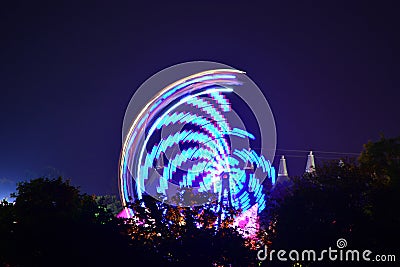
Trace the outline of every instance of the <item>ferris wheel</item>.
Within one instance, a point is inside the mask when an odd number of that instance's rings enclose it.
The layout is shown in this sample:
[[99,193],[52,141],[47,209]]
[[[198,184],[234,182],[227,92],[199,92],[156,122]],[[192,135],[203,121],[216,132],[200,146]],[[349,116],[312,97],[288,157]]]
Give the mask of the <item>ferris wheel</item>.
[[[256,205],[259,213],[267,206],[263,188],[266,183],[275,184],[275,170],[271,165],[274,156],[276,144],[276,135],[275,124],[272,112],[263,94],[244,72],[223,64],[212,62],[197,61],[176,65],[157,73],[140,86],[132,98],[125,114],[123,129],[123,140],[119,166],[119,187],[123,206],[134,199],[141,199],[145,194],[171,205],[189,206],[202,205],[211,200],[218,202],[216,211],[222,214],[229,208],[239,209],[245,211]],[[190,191],[189,197],[181,198],[176,196],[185,191]]]

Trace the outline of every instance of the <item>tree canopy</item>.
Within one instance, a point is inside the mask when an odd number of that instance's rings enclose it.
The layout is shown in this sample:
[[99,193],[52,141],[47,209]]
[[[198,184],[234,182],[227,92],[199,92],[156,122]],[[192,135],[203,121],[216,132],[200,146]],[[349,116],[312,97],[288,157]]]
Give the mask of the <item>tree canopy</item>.
[[[369,249],[379,253],[395,253],[398,249],[397,238],[400,234],[400,216],[396,205],[399,201],[400,191],[399,185],[400,175],[400,137],[391,139],[382,138],[376,142],[368,142],[365,146],[358,159],[343,159],[339,161],[326,162],[321,166],[317,166],[315,173],[291,178],[292,183],[289,191],[281,198],[271,195],[270,204],[269,222],[273,222],[273,226],[269,232],[268,238],[271,244],[270,249],[325,249],[331,246],[335,247],[338,238],[345,238],[353,249]],[[307,266],[326,266],[326,262],[321,263],[307,263]],[[275,263],[275,265],[290,266],[286,263]]]
[[106,207],[98,204],[94,196],[80,193],[80,190],[61,178],[54,179],[44,178],[40,178],[25,182],[19,183],[15,195],[15,203],[1,202],[0,207],[0,265],[13,266],[111,266],[128,263],[124,255],[131,255],[131,257],[149,258],[149,263],[153,262],[152,255],[146,255],[139,249],[133,249],[129,247],[129,238],[121,234],[118,222]]
[[[400,216],[396,205],[400,200],[400,137],[391,139],[382,138],[376,142],[367,142],[358,159],[343,159],[339,161],[326,162],[316,168],[316,172],[298,177],[291,177],[289,183],[265,187],[268,201],[267,209],[259,216],[260,229],[255,240],[246,239],[232,227],[233,220],[241,211],[231,210],[225,220],[218,222],[218,214],[214,212],[212,198],[204,194],[204,199],[211,199],[206,205],[193,207],[171,206],[144,195],[143,199],[127,205],[136,214],[133,218],[124,220],[116,218],[120,203],[115,196],[93,196],[81,193],[79,188],[71,185],[69,180],[40,178],[18,184],[14,204],[3,200],[0,204],[0,265],[9,266],[107,266],[144,264],[151,266],[298,266],[327,266],[329,262],[270,262],[257,260],[257,251],[262,243],[268,245],[269,250],[291,249],[325,249],[330,246],[335,247],[337,239],[345,238],[351,248],[370,249],[377,253],[395,253],[398,249],[397,238],[399,234]],[[191,189],[186,189],[176,198],[187,198]],[[351,262],[351,266],[356,266],[356,262]]]

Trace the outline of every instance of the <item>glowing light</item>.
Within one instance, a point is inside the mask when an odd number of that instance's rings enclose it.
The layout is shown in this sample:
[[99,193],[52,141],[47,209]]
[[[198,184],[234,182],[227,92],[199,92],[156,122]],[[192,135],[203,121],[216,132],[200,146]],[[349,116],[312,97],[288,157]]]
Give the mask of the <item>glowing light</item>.
[[257,232],[259,229],[259,224],[257,220],[258,204],[256,204],[235,218],[233,225],[235,227],[236,227],[237,231],[241,234],[246,238],[251,238],[255,237]]
[[[223,203],[228,203],[237,209],[248,210],[256,206],[256,210],[260,211],[265,208],[266,202],[261,181],[267,176],[274,181],[274,171],[269,162],[248,147],[239,148],[233,147],[229,138],[233,136],[246,140],[256,140],[255,134],[236,126],[232,127],[227,116],[232,110],[228,95],[235,92],[232,86],[239,86],[243,83],[237,79],[237,74],[244,73],[239,71],[230,69],[219,69],[198,73],[182,79],[164,88],[147,103],[133,121],[125,138],[121,152],[119,177],[124,206],[128,203],[131,197],[141,199],[143,194],[149,192],[150,185],[152,191],[166,196],[180,187],[193,187],[199,192],[211,192],[218,193],[219,197]],[[248,161],[258,168],[257,173],[249,173],[243,168]],[[155,170],[155,162],[165,155],[167,157],[166,164],[162,164],[159,169]],[[222,182],[225,178],[229,182]],[[226,175],[221,177],[222,172]],[[165,129],[176,129],[170,131]]]

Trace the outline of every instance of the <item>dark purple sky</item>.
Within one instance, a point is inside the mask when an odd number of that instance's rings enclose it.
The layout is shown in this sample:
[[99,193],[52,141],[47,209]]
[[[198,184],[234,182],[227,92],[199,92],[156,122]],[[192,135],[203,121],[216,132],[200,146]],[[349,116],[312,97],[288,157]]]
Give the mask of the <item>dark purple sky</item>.
[[[147,6],[132,3],[119,5],[98,1],[94,4],[66,3],[39,4],[29,1],[8,1],[0,7],[0,91],[0,194],[14,182],[50,173],[59,173],[89,193],[117,193],[117,173],[119,153],[121,146],[121,129],[125,109],[136,88],[150,76],[168,66],[192,60],[207,60],[221,62],[246,71],[248,75],[263,91],[270,104],[276,120],[279,149],[359,152],[366,141],[378,139],[380,131],[390,138],[400,134],[399,87],[400,83],[399,66],[399,9],[388,1],[369,4],[364,1],[357,2],[319,1],[259,6],[242,3],[211,4],[203,2],[193,5],[143,1]],[[304,169],[306,152],[304,158],[288,157],[289,173],[298,174]],[[278,154],[295,154],[278,150]]]

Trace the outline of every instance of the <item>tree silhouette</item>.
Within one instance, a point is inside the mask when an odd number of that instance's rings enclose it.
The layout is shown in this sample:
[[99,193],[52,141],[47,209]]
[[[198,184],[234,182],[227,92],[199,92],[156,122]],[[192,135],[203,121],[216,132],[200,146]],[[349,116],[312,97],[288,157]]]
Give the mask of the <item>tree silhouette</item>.
[[3,201],[0,206],[0,265],[13,266],[110,266],[131,263],[132,259],[123,256],[130,255],[129,257],[144,259],[152,264],[156,264],[156,255],[147,255],[139,248],[131,248],[129,244],[130,238],[120,233],[124,230],[119,223],[109,211],[95,201],[95,197],[80,193],[79,188],[70,185],[69,181],[65,181],[61,178],[55,179],[40,178],[20,183],[14,196],[16,200],[14,205]]
[[171,206],[160,202],[149,196],[144,195],[142,200],[130,204],[129,206],[134,212],[135,216],[131,221],[131,226],[129,234],[136,245],[144,245],[150,250],[155,250],[163,259],[162,266],[253,266],[257,261],[255,251],[251,250],[245,239],[232,227],[233,218],[237,215],[238,211],[232,210],[229,215],[225,218],[221,225],[217,225],[217,215],[212,208],[217,204],[213,202],[200,206],[189,207]]
[[[290,192],[286,192],[285,197],[272,199],[270,203],[275,203],[275,205],[270,205],[269,218],[270,225],[268,239],[270,243],[269,249],[284,249],[288,251],[295,249],[301,250],[306,249],[323,250],[331,246],[336,248],[336,239],[345,238],[353,249],[367,249],[372,250],[376,253],[394,253],[398,246],[396,238],[399,234],[400,217],[396,205],[399,201],[400,191],[399,185],[400,173],[400,166],[399,162],[400,154],[400,138],[386,139],[382,137],[378,142],[370,142],[364,146],[364,150],[358,159],[343,159],[339,162],[335,161],[325,162],[322,166],[318,166],[314,175],[305,174],[300,177],[292,177]],[[329,262],[316,263],[303,262],[303,266],[327,266]],[[268,266],[290,266],[294,263],[267,262]],[[357,264],[363,267],[366,262]],[[330,263],[338,267],[339,263]],[[352,262],[354,267],[357,263]],[[346,264],[340,262],[341,266]]]

